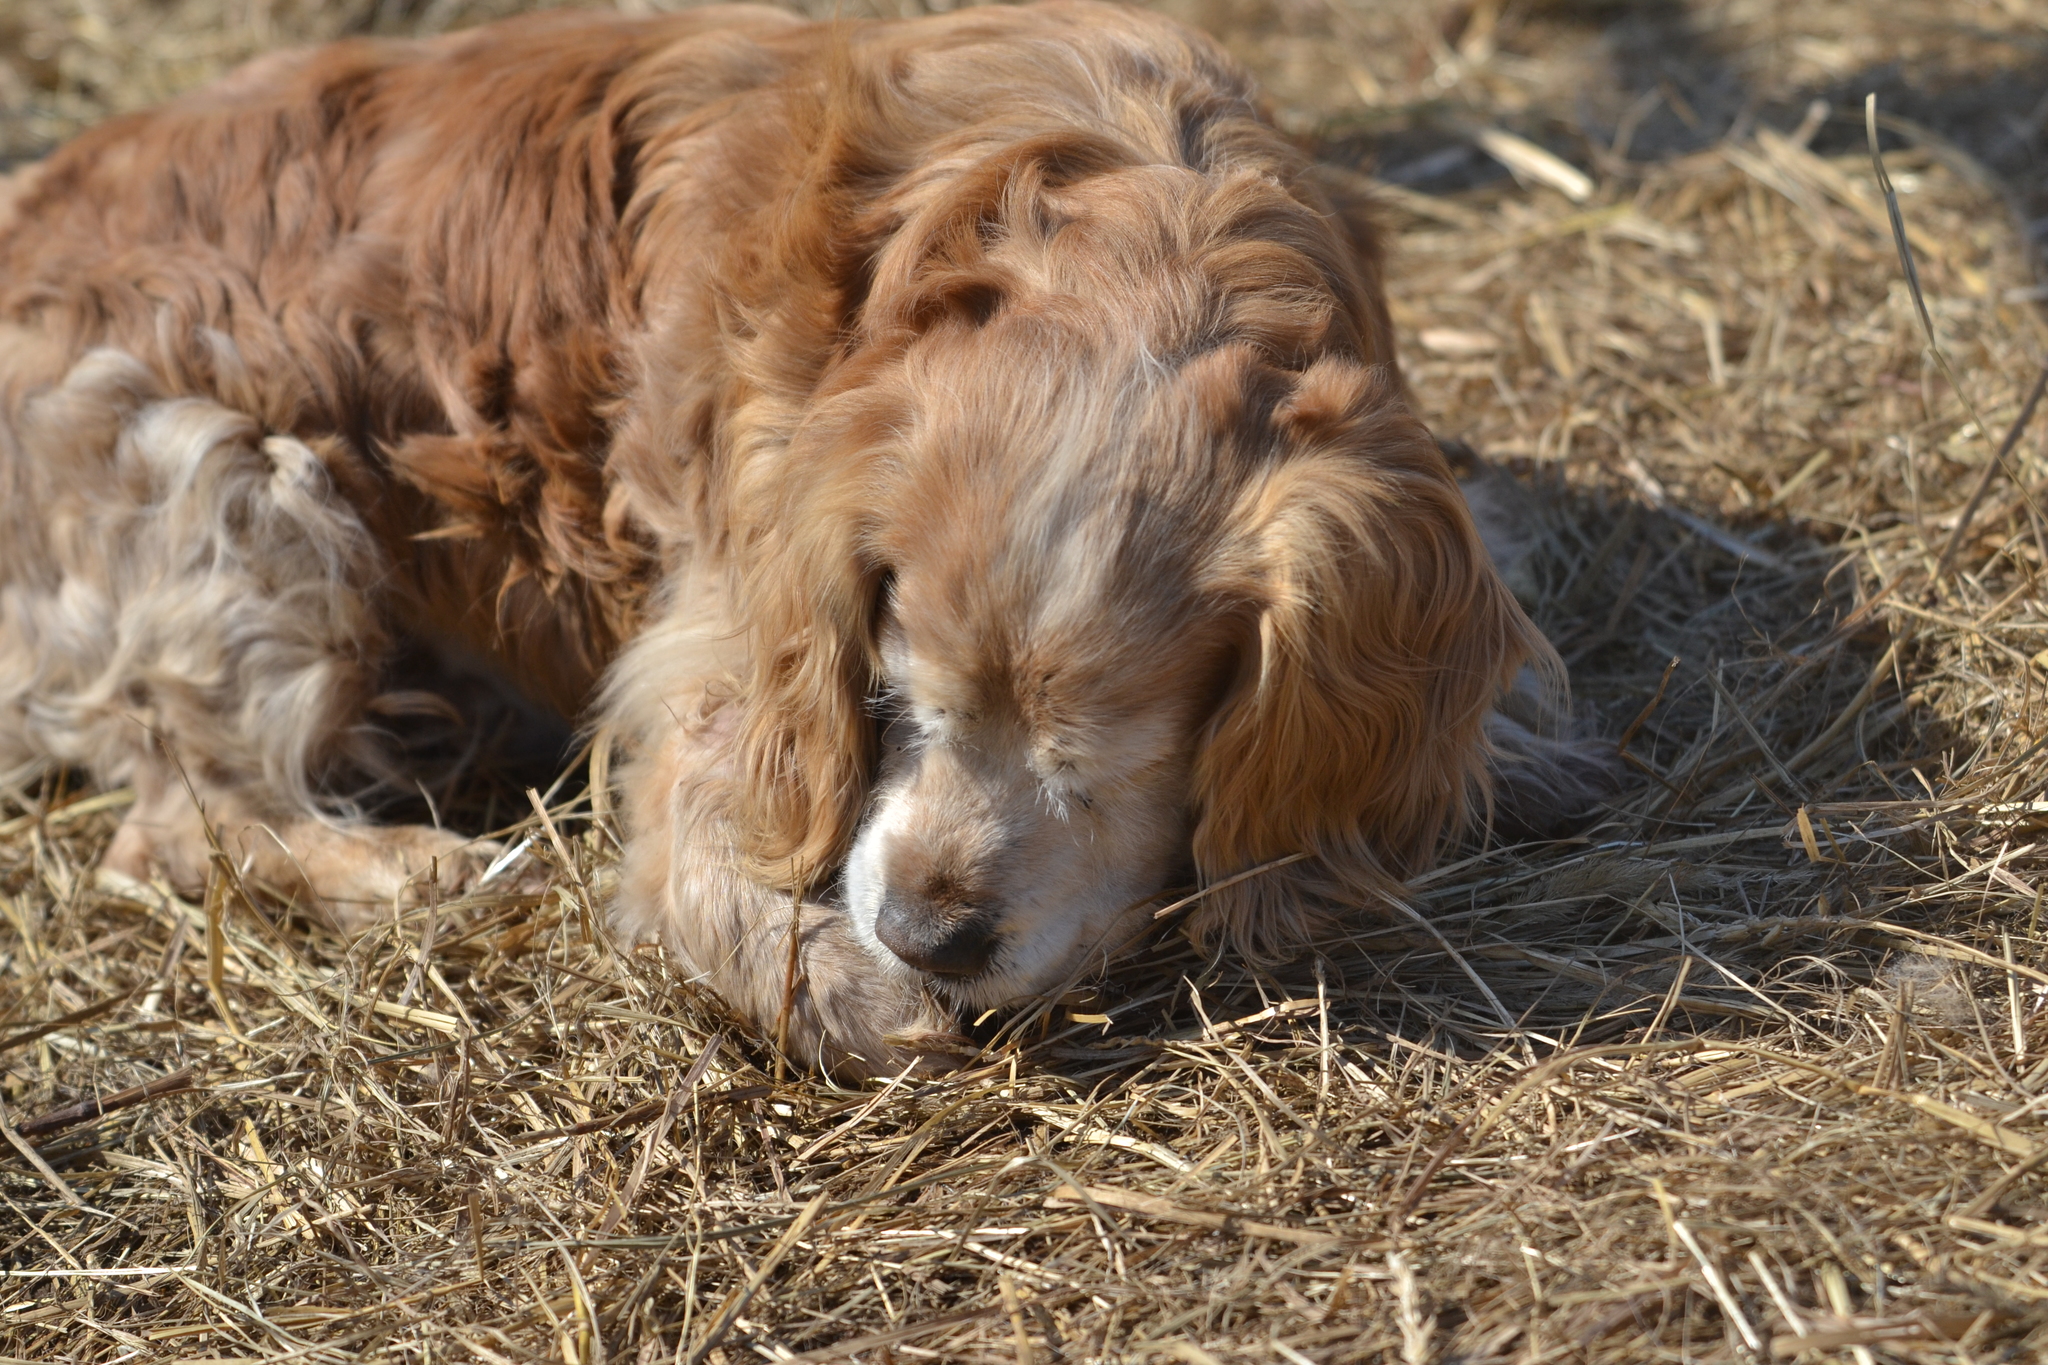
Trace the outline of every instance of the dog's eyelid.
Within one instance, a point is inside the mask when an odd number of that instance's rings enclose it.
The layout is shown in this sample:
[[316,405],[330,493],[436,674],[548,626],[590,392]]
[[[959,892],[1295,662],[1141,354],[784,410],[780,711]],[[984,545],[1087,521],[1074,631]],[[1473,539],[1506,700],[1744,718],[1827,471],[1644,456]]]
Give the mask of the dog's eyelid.
[[1085,811],[1092,811],[1095,803],[1093,794],[1057,781],[1041,779],[1038,785],[1040,798],[1055,818],[1064,823],[1070,819],[1073,808],[1077,807]]
[[1030,765],[1048,799],[1058,808],[1070,803],[1089,810],[1094,805],[1091,790],[1103,775],[1097,771],[1085,777],[1081,772],[1081,756],[1058,741],[1040,742],[1031,758]]
[[943,707],[911,703],[906,706],[906,714],[914,723],[922,747],[937,749],[971,749],[978,714],[955,707]]
[[1042,781],[1048,783],[1069,781],[1077,769],[1077,759],[1073,748],[1065,737],[1042,737],[1033,742],[1028,763]]

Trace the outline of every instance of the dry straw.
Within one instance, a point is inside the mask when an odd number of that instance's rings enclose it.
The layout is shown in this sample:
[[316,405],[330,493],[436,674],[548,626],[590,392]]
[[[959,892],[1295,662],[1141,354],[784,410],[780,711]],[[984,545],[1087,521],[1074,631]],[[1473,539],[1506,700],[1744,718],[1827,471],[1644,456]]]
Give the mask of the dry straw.
[[[1416,919],[1367,920],[1271,976],[1200,958],[1169,932],[1097,990],[982,1029],[990,1049],[955,1076],[842,1090],[804,1074],[664,965],[598,933],[616,851],[605,806],[556,794],[506,837],[552,871],[546,892],[453,898],[346,943],[223,874],[194,902],[94,871],[125,794],[77,795],[54,776],[0,807],[0,1356],[21,1360],[928,1361],[1978,1361],[2039,1358],[2047,1340],[2048,978],[2044,559],[2029,496],[2044,476],[2038,439],[1990,440],[2017,423],[2045,351],[2024,244],[1979,174],[1943,143],[1896,138],[1883,155],[1919,272],[1918,299],[1899,274],[1884,195],[1865,150],[1825,151],[1825,113],[1782,132],[1762,121],[1681,160],[1593,163],[1589,198],[1503,181],[1453,197],[1388,194],[1395,312],[1432,422],[1515,466],[1530,520],[1512,581],[1570,661],[1588,723],[1621,740],[1631,779],[1601,824],[1561,846],[1461,848],[1411,888]],[[1419,70],[1496,78],[1470,28]],[[143,58],[84,24],[71,37],[118,68]],[[1929,335],[1973,391],[1974,419],[1928,347]],[[274,39],[318,29],[276,5]]]

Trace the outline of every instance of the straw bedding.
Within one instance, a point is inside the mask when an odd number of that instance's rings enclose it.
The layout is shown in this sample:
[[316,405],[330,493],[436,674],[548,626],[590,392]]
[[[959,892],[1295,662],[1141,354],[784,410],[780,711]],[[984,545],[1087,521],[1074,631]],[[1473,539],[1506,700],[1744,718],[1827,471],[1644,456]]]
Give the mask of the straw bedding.
[[[1094,992],[981,1026],[986,1051],[952,1078],[843,1091],[796,1071],[644,952],[608,943],[597,927],[615,850],[599,785],[571,772],[508,836],[553,871],[545,894],[443,903],[346,944],[223,876],[198,905],[94,871],[125,795],[71,790],[61,773],[0,799],[0,1356],[25,1360],[1066,1360],[2029,1360],[2048,1348],[2048,948],[2040,918],[2048,871],[2048,605],[2041,436],[2020,438],[1956,534],[2045,351],[2026,233],[2045,10],[2010,4],[1800,7],[1798,22],[1732,3],[1667,9],[1184,6],[1260,65],[1286,118],[1347,165],[1376,148],[1397,243],[1395,315],[1431,422],[1502,464],[1530,530],[1513,582],[1570,661],[1581,706],[1628,754],[1630,782],[1602,825],[1562,846],[1464,850],[1413,886],[1412,917],[1370,922],[1271,976],[1199,958],[1175,935]],[[30,3],[0,13],[0,154],[30,156],[82,122],[187,85],[256,48],[359,28],[428,29],[485,16],[488,5]],[[1884,139],[1927,310],[1961,394],[1926,343],[1858,126],[1863,88],[1912,116]],[[1495,133],[1543,140],[1590,178],[1583,186]],[[1706,55],[1674,77],[1643,65],[1684,38]],[[1482,137],[1523,170],[1520,182],[1469,150]]]

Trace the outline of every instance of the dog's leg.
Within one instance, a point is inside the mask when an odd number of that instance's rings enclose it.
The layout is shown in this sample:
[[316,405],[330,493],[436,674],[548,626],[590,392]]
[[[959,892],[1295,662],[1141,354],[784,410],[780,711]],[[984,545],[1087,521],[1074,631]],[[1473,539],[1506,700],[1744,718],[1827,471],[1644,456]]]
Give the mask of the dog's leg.
[[953,1044],[951,1016],[911,972],[879,961],[860,946],[842,907],[815,893],[803,901],[750,880],[736,859],[740,838],[729,813],[735,782],[726,766],[729,710],[685,719],[651,752],[637,757],[625,774],[626,859],[616,927],[628,941],[654,939],[664,942],[691,978],[708,985],[796,1060],[854,1077],[893,1074],[923,1056],[922,1068],[941,1067]]
[[[832,884],[810,887],[800,910],[795,897],[752,880],[739,860],[744,841],[733,817],[739,780],[732,753],[739,709],[730,678],[744,634],[720,618],[721,586],[711,575],[682,578],[679,595],[691,600],[644,632],[614,667],[606,703],[607,721],[631,751],[620,780],[626,851],[613,927],[626,942],[660,941],[690,977],[709,986],[796,1060],[849,1076],[890,1075],[905,1068],[942,1069],[958,1044],[953,1016],[901,962],[882,962],[860,945]],[[792,972],[791,932],[798,948]]]
[[435,871],[450,890],[480,869],[490,853],[437,830],[352,824],[332,787],[369,781],[381,771],[377,735],[363,722],[387,645],[372,600],[385,566],[373,539],[307,444],[263,433],[249,416],[203,399],[161,397],[148,370],[124,353],[90,353],[59,382],[14,399],[0,414],[0,482],[12,544],[0,556],[0,771],[61,764],[87,769],[103,783],[133,783],[138,797],[107,856],[107,865],[136,877],[159,871],[185,889],[202,882],[215,843],[250,876],[319,901],[345,926],[386,913]]
[[450,896],[474,884],[498,846],[429,827],[353,825],[313,816],[277,816],[245,790],[191,784],[181,765],[163,759],[137,762],[129,775],[137,795],[100,864],[138,881],[158,873],[174,886],[194,892],[207,880],[209,857],[217,846],[246,881],[312,902],[339,928],[355,932],[431,896]]

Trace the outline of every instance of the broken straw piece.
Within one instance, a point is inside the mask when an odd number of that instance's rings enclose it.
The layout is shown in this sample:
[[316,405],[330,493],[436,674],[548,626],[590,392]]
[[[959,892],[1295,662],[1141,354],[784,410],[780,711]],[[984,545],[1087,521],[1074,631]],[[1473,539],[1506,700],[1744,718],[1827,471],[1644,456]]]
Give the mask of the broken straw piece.
[[1481,148],[1521,179],[1533,180],[1559,190],[1574,202],[1583,203],[1593,194],[1593,182],[1587,175],[1547,150],[1525,139],[1499,129],[1485,129],[1475,135]]

